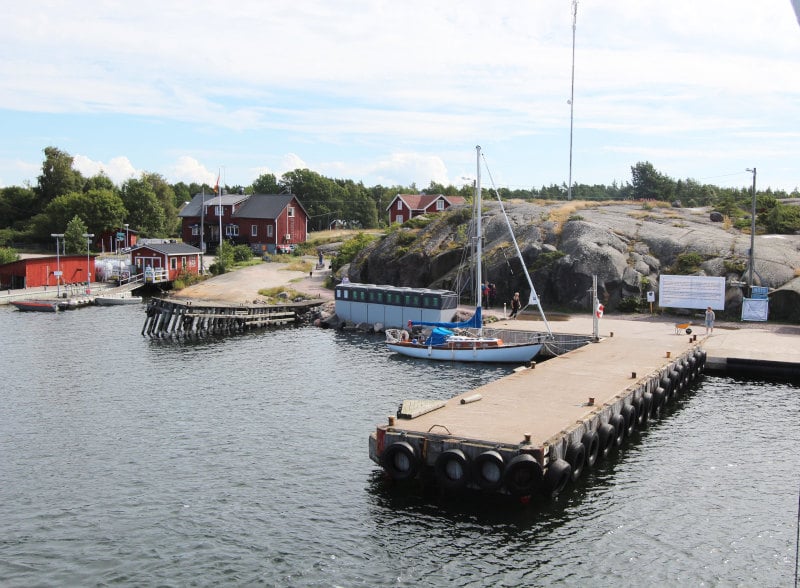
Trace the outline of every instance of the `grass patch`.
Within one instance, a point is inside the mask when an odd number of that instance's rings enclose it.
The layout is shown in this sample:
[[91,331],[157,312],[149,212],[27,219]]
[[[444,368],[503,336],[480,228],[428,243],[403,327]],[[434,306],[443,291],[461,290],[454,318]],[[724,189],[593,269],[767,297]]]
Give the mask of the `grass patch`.
[[260,289],[258,292],[259,296],[263,297],[267,304],[278,304],[287,301],[292,301],[300,299],[305,300],[309,300],[313,298],[312,296],[294,289],[281,286],[277,287]]

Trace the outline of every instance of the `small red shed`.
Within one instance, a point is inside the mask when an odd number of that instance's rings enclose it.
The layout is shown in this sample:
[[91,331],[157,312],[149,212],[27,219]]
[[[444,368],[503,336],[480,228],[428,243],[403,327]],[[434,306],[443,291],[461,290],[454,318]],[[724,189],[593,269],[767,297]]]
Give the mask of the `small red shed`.
[[38,287],[63,285],[87,282],[87,270],[92,273],[94,279],[94,259],[88,262],[89,268],[87,268],[87,255],[74,254],[75,255],[32,257],[0,265],[0,288],[7,289],[18,289]]
[[139,246],[131,252],[132,264],[136,266],[138,273],[142,273],[148,268],[167,271],[167,281],[174,281],[182,272],[195,275],[200,273],[202,251],[198,248],[182,243],[169,243],[149,243]]

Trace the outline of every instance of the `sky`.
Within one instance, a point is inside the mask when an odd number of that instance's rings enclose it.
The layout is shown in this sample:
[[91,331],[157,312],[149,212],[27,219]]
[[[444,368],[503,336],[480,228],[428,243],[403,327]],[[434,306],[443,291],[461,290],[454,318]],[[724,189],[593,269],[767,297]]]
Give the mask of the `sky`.
[[327,177],[357,180],[368,186],[470,185],[476,174],[475,145],[481,145],[487,166],[481,171],[483,185],[525,190],[549,185],[630,183],[632,166],[645,160],[666,176],[728,187],[751,187],[755,167],[758,187],[791,191],[800,186],[800,29],[792,0],[614,0],[579,0],[575,14],[573,0],[437,0],[303,0],[239,0],[234,3],[208,0],[10,2],[4,7],[0,54],[0,187],[36,185],[48,145],[73,155],[75,168],[88,177],[103,170],[117,185],[144,172],[161,174],[169,183],[190,182],[247,186],[261,175],[307,168]]

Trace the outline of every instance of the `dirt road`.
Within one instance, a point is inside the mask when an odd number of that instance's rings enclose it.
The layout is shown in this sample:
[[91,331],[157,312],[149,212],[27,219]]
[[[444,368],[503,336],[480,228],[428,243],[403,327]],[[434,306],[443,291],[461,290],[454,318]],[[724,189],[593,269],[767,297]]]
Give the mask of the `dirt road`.
[[[251,303],[261,298],[257,292],[261,289],[285,286],[312,297],[333,300],[334,296],[333,291],[325,288],[324,282],[329,274],[329,270],[313,271],[311,276],[307,273],[288,269],[289,263],[267,262],[237,270],[211,278],[173,293],[171,297],[210,301],[220,301],[230,303]],[[308,258],[315,262],[317,258]]]

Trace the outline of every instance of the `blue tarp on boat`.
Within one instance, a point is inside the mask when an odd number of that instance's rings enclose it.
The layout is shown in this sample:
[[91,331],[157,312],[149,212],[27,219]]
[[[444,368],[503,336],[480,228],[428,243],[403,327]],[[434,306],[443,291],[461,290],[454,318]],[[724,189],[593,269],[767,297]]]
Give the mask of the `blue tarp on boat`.
[[435,322],[409,321],[410,325],[441,327],[449,329],[462,328],[482,328],[482,314],[481,307],[476,307],[475,312],[471,318],[466,321],[458,322]]
[[455,334],[451,330],[441,327],[435,327],[432,331],[430,337],[425,341],[425,345],[434,345],[432,346],[441,345],[446,343],[447,338]]

